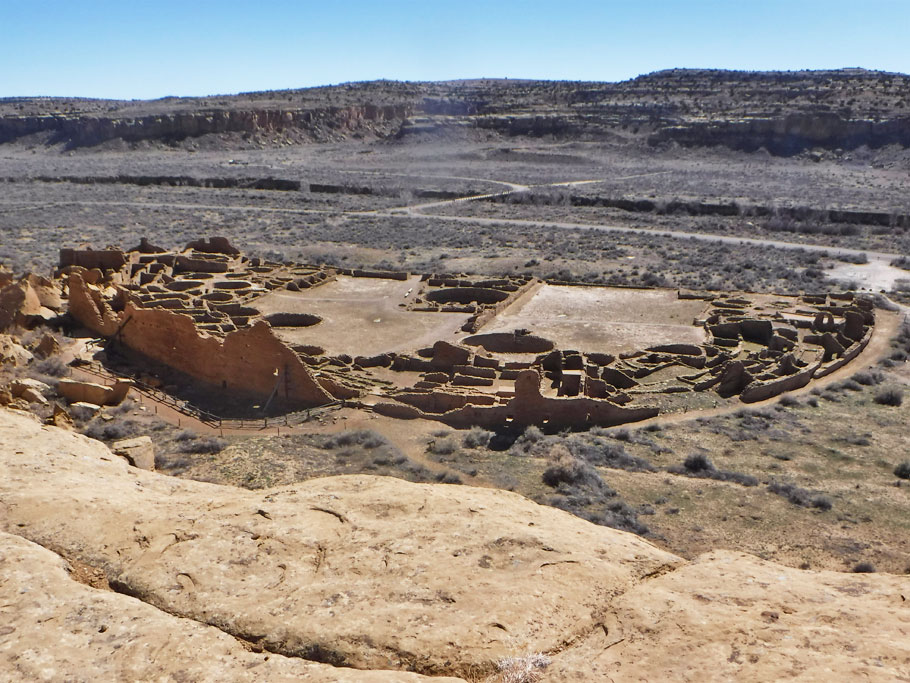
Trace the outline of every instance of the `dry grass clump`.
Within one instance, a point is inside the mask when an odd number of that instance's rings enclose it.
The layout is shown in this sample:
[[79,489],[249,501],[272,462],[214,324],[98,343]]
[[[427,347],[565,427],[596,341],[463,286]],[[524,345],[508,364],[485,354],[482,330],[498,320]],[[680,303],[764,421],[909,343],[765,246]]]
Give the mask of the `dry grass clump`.
[[499,674],[492,679],[498,683],[534,683],[540,680],[544,672],[551,663],[550,657],[539,653],[516,657],[501,658],[497,663]]

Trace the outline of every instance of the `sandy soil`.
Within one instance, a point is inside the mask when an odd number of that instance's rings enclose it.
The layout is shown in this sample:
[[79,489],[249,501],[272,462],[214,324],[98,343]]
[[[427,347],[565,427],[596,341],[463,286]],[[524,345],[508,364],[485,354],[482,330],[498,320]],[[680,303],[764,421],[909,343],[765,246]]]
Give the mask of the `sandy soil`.
[[309,313],[320,316],[324,321],[314,326],[303,328],[275,328],[280,338],[288,342],[298,344],[313,344],[323,347],[328,354],[374,355],[386,352],[413,351],[441,339],[452,339],[467,319],[465,314],[409,312],[398,306],[415,295],[420,283],[420,276],[414,276],[405,281],[382,280],[371,278],[342,278],[314,289],[295,293],[283,291],[271,293],[257,300],[254,305],[266,314],[278,312]]
[[522,328],[532,329],[537,334],[555,342],[559,348],[614,353],[630,351],[664,343],[704,343],[705,329],[691,325],[693,321],[704,309],[704,302],[697,300],[679,300],[674,290],[611,289],[587,287],[543,285],[533,297],[516,302],[483,329],[482,333],[507,332]]

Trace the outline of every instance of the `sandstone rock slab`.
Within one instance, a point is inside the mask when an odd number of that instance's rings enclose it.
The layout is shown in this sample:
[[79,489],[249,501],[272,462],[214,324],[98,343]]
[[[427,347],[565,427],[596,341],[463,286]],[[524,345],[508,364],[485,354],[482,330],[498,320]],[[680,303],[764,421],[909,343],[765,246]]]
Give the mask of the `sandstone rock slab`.
[[110,387],[95,383],[69,379],[60,379],[57,384],[57,391],[60,396],[73,403],[84,402],[100,405],[105,405],[112,401],[114,394],[114,390]]
[[[112,586],[166,612],[219,628],[273,652],[370,669],[413,669],[428,673],[460,673],[477,680],[492,672],[499,657],[541,652],[553,657],[543,680],[765,681],[770,680],[905,680],[910,678],[910,577],[801,571],[733,552],[717,551],[687,562],[629,534],[600,527],[506,492],[458,486],[413,484],[389,478],[362,476],[333,477],[255,492],[172,478],[132,468],[96,441],[39,424],[25,416],[0,409],[0,527],[102,571]],[[20,597],[7,598],[6,574],[0,570],[0,605],[16,599],[12,616],[0,609],[0,626],[23,608]],[[31,629],[57,629],[53,619]],[[0,640],[0,667],[9,660]],[[25,622],[40,622],[28,611]]]
[[70,565],[58,555],[20,537],[0,532],[0,640],[0,679],[12,681],[62,680],[71,681],[284,681],[299,680],[328,681],[419,681],[423,677],[399,672],[369,672],[341,669],[270,653],[253,653],[232,637],[211,626],[175,617],[122,594],[91,588],[72,579]]
[[[75,554],[82,561],[102,569],[113,585],[167,611],[209,623],[277,652],[367,669],[390,668],[437,674],[487,673],[499,657],[530,651],[551,651],[595,628],[610,602],[646,575],[683,561],[636,536],[588,524],[563,512],[538,505],[510,492],[455,486],[420,485],[383,477],[353,476],[318,479],[296,485],[255,492],[178,479],[134,469],[97,442],[24,421],[5,411],[0,417],[0,499],[6,504],[7,526],[31,540]],[[15,439],[16,449],[4,447]]]

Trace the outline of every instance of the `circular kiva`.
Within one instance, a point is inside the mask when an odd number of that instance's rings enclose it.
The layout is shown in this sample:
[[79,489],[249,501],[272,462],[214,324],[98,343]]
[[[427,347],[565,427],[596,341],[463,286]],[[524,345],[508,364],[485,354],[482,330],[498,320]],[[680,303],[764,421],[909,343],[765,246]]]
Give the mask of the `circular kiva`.
[[295,313],[279,312],[266,315],[264,318],[272,327],[309,327],[319,324],[323,319],[317,315],[305,313]]
[[510,293],[494,289],[473,287],[457,287],[433,290],[426,293],[425,300],[440,303],[458,303],[462,304],[477,303],[486,303],[490,304],[501,302],[508,298]]

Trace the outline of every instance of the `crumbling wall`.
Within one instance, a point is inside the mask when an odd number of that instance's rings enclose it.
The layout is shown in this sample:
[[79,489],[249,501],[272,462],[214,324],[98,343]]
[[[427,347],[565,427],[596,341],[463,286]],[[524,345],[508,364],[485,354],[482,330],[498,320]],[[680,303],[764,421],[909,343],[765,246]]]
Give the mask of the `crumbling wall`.
[[427,413],[411,405],[384,403],[374,406],[375,411],[385,415],[407,419],[421,418],[438,420],[456,428],[467,428],[475,425],[490,428],[509,426],[541,425],[550,428],[584,428],[594,426],[610,426],[647,419],[658,414],[658,409],[653,407],[625,408],[608,401],[588,398],[547,398],[540,394],[540,374],[534,370],[526,370],[519,373],[515,383],[515,396],[505,405],[481,406],[468,404],[461,408],[440,414]]
[[804,387],[811,381],[819,364],[815,363],[810,365],[801,371],[778,379],[764,382],[754,382],[745,387],[739,398],[744,402],[749,403],[765,400],[779,395],[783,393]]
[[223,254],[231,256],[239,256],[241,252],[229,242],[228,238],[217,236],[213,236],[207,240],[205,239],[198,239],[190,242],[185,246],[184,250],[194,250],[211,254]]
[[198,379],[221,388],[259,396],[270,396],[277,385],[279,389],[276,398],[295,405],[314,406],[331,402],[332,398],[316,381],[308,368],[294,352],[276,337],[267,323],[259,322],[248,328],[229,333],[222,339],[198,331],[191,316],[160,309],[140,309],[127,303],[119,339],[129,348]]
[[830,374],[839,369],[854,359],[865,349],[872,337],[873,330],[870,328],[859,342],[848,347],[844,352],[842,356],[819,367],[814,376],[816,378],[821,378]]
[[61,269],[70,266],[79,266],[88,269],[98,268],[103,271],[108,270],[118,271],[127,264],[128,260],[124,252],[118,249],[92,250],[94,249],[80,250],[64,248],[59,251],[59,265]]
[[99,335],[107,337],[113,336],[119,327],[120,321],[119,315],[112,311],[102,297],[99,291],[87,285],[79,273],[71,273],[68,278],[68,310],[71,316],[85,327]]

